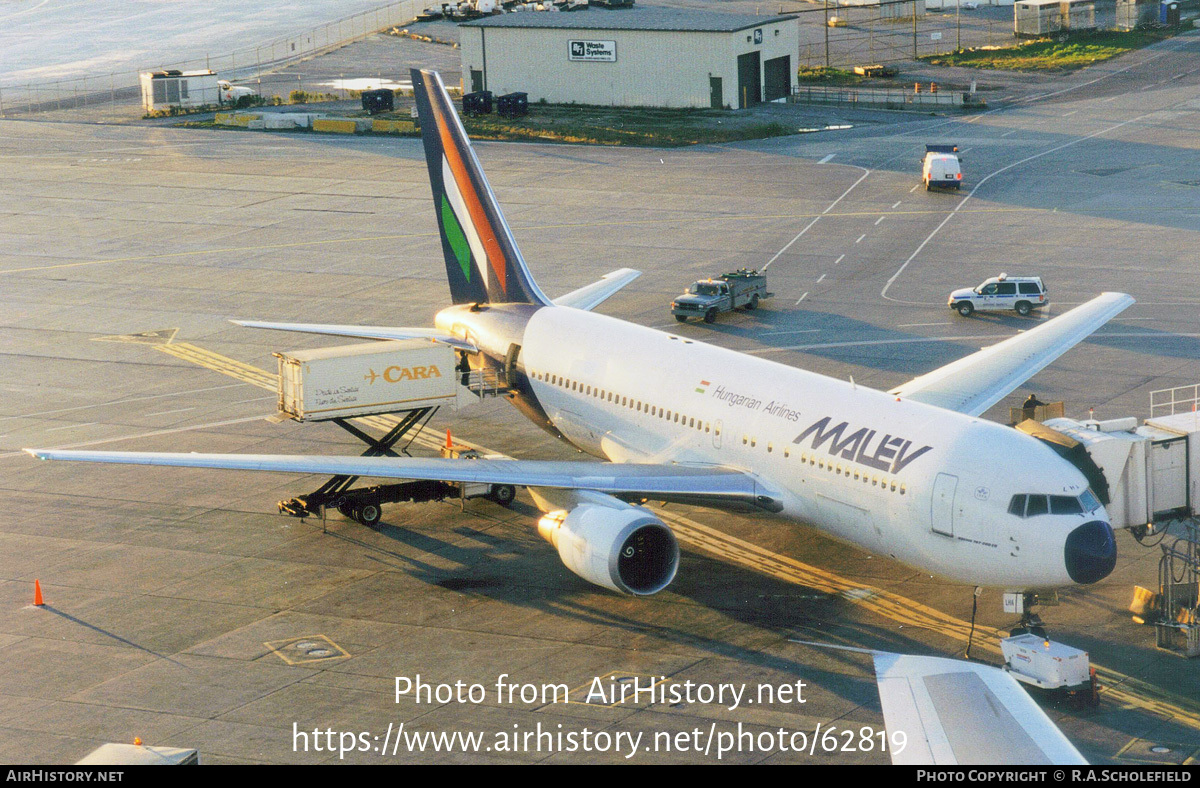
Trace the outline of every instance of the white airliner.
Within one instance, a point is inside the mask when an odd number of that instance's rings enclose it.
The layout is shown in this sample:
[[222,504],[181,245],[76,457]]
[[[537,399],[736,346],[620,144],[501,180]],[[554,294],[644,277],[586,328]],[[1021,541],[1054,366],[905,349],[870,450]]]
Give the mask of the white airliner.
[[572,571],[590,582],[627,594],[654,594],[670,584],[678,566],[679,548],[669,528],[650,511],[629,501],[666,500],[730,509],[751,507],[777,514],[782,521],[812,525],[835,537],[954,581],[1018,592],[1097,582],[1113,570],[1117,550],[1106,512],[1082,472],[1035,438],[978,416],[1133,302],[1127,294],[1105,293],[1063,315],[887,392],[872,389],[589,312],[639,274],[626,268],[555,301],[543,294],[528,271],[438,74],[413,70],[413,82],[453,303],[436,316],[436,329],[241,322],[254,327],[383,339],[423,337],[452,345],[478,366],[500,369],[512,390],[511,401],[534,422],[601,461],[505,461],[402,458],[28,450],[41,459],[349,475],[526,485],[545,514],[538,526]]

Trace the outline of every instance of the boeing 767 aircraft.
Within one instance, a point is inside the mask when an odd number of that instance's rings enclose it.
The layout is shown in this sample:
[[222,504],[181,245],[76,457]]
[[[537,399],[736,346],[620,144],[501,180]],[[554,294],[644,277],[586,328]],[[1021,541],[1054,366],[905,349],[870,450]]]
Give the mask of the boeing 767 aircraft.
[[629,501],[664,500],[730,509],[751,507],[776,514],[784,522],[812,525],[837,538],[955,581],[1018,592],[1097,582],[1113,571],[1117,550],[1107,515],[1082,472],[1034,437],[979,417],[991,406],[1134,302],[1127,294],[1105,293],[1063,315],[885,393],[590,312],[639,273],[625,269],[556,300],[544,295],[525,264],[440,78],[433,72],[413,70],[412,77],[453,305],[436,314],[436,329],[241,322],[254,327],[381,339],[426,338],[451,345],[478,367],[503,369],[516,406],[535,423],[600,461],[506,461],[403,458],[28,450],[43,459],[492,483],[528,487],[545,514],[537,526],[572,571],[588,581],[619,592],[646,595],[663,590],[675,576],[680,553],[673,532],[652,512]]

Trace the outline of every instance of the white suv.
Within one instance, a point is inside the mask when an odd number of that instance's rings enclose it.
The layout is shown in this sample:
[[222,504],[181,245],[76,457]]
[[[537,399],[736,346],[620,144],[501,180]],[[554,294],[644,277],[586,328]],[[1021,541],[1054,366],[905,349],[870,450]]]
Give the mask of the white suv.
[[1033,309],[1050,305],[1048,292],[1040,277],[1011,277],[1003,273],[996,277],[990,278],[974,289],[962,289],[953,291],[948,300],[948,307],[963,316],[969,316],[975,311],[1015,310],[1021,316],[1028,316]]

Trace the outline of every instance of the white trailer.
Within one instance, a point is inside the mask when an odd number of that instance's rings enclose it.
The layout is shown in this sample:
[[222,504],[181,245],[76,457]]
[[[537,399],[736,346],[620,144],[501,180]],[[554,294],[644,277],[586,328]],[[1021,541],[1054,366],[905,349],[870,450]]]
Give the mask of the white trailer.
[[299,421],[320,421],[447,406],[454,409],[475,399],[459,382],[454,350],[450,346],[419,339],[398,341],[376,342],[275,354],[279,361],[279,412]]
[[164,70],[166,71],[144,72],[140,74],[140,82],[143,108],[147,113],[167,109],[171,107],[188,108],[209,105],[217,106],[220,102],[220,88],[217,74],[211,70],[195,71]]

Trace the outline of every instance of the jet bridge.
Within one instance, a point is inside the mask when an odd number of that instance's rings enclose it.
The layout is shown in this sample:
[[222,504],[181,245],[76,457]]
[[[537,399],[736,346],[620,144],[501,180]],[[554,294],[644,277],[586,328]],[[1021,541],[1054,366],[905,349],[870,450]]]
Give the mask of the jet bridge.
[[[1200,384],[1151,392],[1150,416],[1140,425],[1135,417],[1105,421],[1050,418],[1041,423],[1026,419],[1017,428],[1041,439],[1081,469],[1106,507],[1113,528],[1127,528],[1141,543],[1161,547],[1157,593],[1138,587],[1131,609],[1139,623],[1154,623],[1157,647],[1189,657],[1200,656]],[[1152,535],[1158,535],[1157,542],[1144,541]]]

